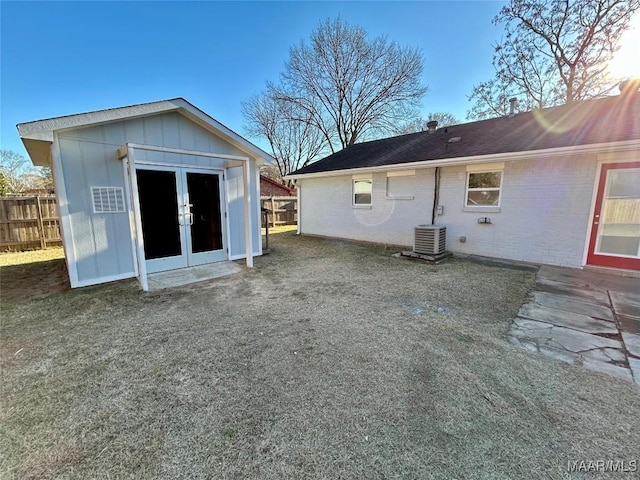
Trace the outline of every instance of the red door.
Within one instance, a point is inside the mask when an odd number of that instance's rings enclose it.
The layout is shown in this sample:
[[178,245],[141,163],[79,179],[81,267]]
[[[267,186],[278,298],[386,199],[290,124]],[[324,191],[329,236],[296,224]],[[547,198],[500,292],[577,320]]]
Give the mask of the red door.
[[602,165],[597,191],[587,263],[591,265],[640,270],[640,162],[629,162],[625,163],[611,163]]

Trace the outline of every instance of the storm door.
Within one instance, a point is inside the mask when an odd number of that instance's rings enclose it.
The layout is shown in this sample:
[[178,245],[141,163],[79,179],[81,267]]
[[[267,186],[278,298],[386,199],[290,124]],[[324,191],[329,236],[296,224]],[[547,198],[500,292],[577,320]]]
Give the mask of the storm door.
[[137,166],[136,174],[138,183],[138,192],[147,272],[151,273],[210,263],[227,259],[224,236],[224,199],[221,174],[213,171],[172,167],[146,166]]

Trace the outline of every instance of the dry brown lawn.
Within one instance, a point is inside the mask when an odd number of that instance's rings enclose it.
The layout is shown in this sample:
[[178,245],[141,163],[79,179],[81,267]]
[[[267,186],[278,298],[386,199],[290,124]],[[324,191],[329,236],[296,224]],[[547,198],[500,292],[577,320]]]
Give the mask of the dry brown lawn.
[[534,273],[455,259],[437,266],[391,257],[391,249],[300,237],[290,232],[272,235],[270,255],[257,259],[255,269],[203,284],[152,294],[141,293],[134,281],[56,293],[40,298],[10,294],[15,285],[21,285],[17,273],[2,271],[0,478],[110,478],[317,479],[321,478],[494,479],[584,478],[567,472],[567,461],[632,460],[640,457],[640,390],[633,385],[513,348],[505,335],[533,280]]

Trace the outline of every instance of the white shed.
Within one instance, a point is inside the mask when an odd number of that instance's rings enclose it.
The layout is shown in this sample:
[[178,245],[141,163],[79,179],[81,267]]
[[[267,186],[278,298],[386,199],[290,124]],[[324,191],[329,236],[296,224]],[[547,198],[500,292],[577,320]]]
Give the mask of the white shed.
[[59,210],[61,231],[71,286],[78,287],[137,277],[143,289],[148,290],[147,274],[223,261],[245,258],[247,266],[253,266],[253,257],[262,254],[259,199],[259,165],[272,163],[274,159],[268,154],[182,98],[168,100],[17,124],[20,136],[34,165],[52,167]]

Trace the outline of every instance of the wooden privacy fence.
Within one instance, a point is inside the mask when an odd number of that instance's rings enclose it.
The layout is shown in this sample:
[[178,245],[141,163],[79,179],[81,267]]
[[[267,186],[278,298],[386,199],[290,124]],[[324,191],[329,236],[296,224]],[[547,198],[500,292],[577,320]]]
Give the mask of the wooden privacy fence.
[[55,245],[61,245],[61,240],[58,214],[55,196],[47,195],[45,196],[0,196],[0,250],[24,250],[36,248],[44,248]]
[[261,208],[269,210],[267,217],[270,226],[283,225],[297,225],[297,197],[283,196],[261,196]]

